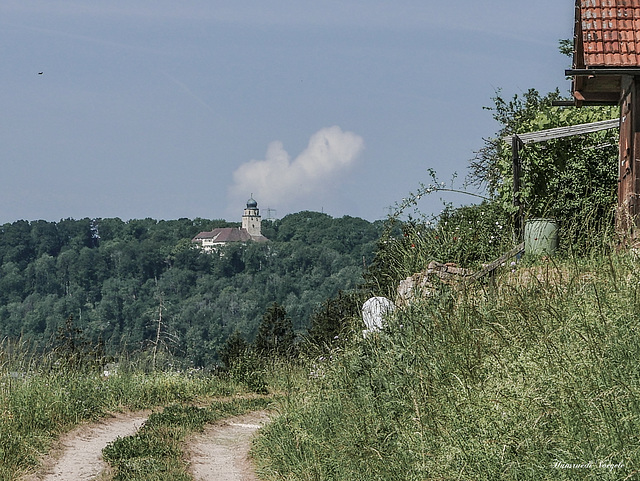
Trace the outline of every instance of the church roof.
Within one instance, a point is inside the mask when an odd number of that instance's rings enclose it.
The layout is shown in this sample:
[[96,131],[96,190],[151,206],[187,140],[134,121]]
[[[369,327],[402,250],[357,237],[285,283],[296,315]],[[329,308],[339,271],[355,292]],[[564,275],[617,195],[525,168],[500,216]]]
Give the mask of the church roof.
[[217,228],[209,232],[202,232],[195,236],[194,240],[200,240],[209,239],[215,242],[247,242],[251,237],[246,229],[229,227],[227,228]]
[[252,241],[263,242],[269,240],[263,236],[251,236],[246,229],[238,227],[228,227],[226,228],[217,228],[209,232],[202,232],[196,235],[193,239],[195,241],[210,240],[215,243],[221,243],[244,242]]

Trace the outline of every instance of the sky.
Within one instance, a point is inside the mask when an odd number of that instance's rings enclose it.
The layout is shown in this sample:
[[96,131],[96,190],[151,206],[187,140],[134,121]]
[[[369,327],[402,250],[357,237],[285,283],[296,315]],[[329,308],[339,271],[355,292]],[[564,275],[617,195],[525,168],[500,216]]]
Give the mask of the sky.
[[[499,88],[506,98],[534,88],[544,94],[556,88],[567,94],[571,85],[563,75],[571,60],[558,52],[558,40],[573,37],[573,0],[459,0],[453,3],[431,0],[170,0],[1,0],[0,13],[0,224],[22,219],[55,221],[68,218],[174,219],[197,218],[239,221],[248,198],[254,197],[264,218],[276,218],[306,210],[373,220],[384,219],[405,196],[431,181],[427,169],[435,169],[440,181],[462,183],[474,154],[500,128],[486,108]],[[443,202],[472,203],[477,199],[437,192],[421,201],[420,209],[427,214],[441,210]]]

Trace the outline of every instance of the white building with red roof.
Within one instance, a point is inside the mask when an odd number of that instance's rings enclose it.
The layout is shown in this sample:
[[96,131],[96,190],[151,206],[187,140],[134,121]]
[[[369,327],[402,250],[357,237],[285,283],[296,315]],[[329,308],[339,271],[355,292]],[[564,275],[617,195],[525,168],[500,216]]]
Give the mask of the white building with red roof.
[[269,240],[261,234],[261,218],[256,200],[250,198],[243,213],[241,227],[234,227],[216,228],[209,232],[201,232],[192,239],[193,242],[198,244],[204,251],[209,252],[217,251],[220,247],[232,243],[265,242]]

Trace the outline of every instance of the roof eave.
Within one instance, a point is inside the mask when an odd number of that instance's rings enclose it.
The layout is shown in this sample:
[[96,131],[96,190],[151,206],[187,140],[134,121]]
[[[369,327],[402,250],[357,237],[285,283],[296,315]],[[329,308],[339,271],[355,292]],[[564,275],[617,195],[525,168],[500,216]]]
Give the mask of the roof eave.
[[565,75],[573,77],[573,81],[572,90],[577,106],[590,105],[619,105],[622,88],[622,79],[625,77],[635,77],[640,76],[640,68],[636,67],[592,67],[590,68],[576,68],[565,70]]
[[565,75],[569,76],[578,77],[614,76],[640,76],[640,67],[597,66],[593,66],[588,68],[574,68],[565,70]]

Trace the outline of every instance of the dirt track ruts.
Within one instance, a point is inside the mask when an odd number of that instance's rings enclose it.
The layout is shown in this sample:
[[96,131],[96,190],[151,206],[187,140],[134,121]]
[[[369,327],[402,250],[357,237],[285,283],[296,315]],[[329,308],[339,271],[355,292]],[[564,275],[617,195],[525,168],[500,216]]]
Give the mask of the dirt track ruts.
[[[117,438],[132,435],[143,425],[150,412],[138,413],[118,414],[94,424],[81,426],[62,436],[50,454],[46,457],[37,473],[22,477],[20,481],[94,481],[108,467],[102,459],[102,449]],[[262,410],[243,415],[224,419],[205,428],[204,432],[192,436],[186,444],[191,473],[196,481],[257,481],[248,457],[251,439],[256,430],[268,422],[268,414]]]

